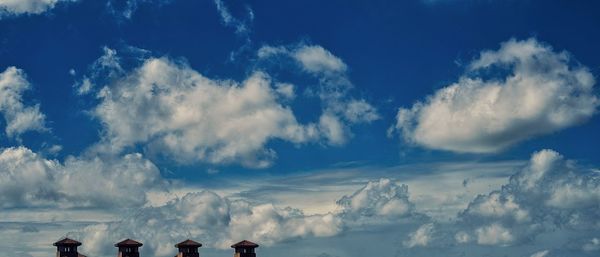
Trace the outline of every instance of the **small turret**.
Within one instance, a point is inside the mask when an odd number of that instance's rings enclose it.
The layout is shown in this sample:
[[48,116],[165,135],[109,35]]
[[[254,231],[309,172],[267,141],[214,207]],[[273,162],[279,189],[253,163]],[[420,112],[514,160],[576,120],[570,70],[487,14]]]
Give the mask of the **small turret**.
[[235,257],[256,257],[255,248],[259,247],[259,245],[249,241],[245,240],[242,241],[237,243],[231,246],[231,247],[235,249],[234,256]]
[[199,255],[198,248],[202,246],[202,244],[189,239],[186,240],[175,245],[175,247],[179,249],[179,250],[178,254],[174,257],[199,257]]
[[80,242],[73,240],[69,238],[65,238],[63,239],[58,241],[52,244],[57,247],[56,257],[78,257],[79,255],[77,251],[77,247],[83,244],[80,243]]
[[118,253],[117,257],[140,257],[139,253],[138,248],[142,246],[143,244],[139,242],[130,239],[126,239],[116,244],[115,243],[115,247],[118,247]]

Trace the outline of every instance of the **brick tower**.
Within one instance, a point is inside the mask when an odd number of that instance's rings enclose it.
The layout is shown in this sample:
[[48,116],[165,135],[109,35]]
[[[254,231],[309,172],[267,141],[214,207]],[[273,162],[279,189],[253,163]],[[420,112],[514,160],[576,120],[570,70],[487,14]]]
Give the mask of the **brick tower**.
[[199,255],[198,248],[202,246],[202,244],[189,239],[186,240],[175,245],[175,247],[179,249],[179,250],[178,254],[174,257],[199,257]]
[[57,247],[56,257],[78,257],[79,255],[77,251],[77,247],[81,245],[81,243],[77,241],[73,240],[69,238],[65,238],[63,239],[58,241],[52,244]]
[[138,248],[142,246],[143,244],[139,242],[130,239],[126,239],[116,244],[115,243],[115,247],[118,247],[118,253],[117,257],[140,257],[139,253]]
[[231,247],[235,249],[234,257],[256,257],[255,248],[259,247],[259,245],[249,241],[245,240],[242,241],[237,243],[231,246]]

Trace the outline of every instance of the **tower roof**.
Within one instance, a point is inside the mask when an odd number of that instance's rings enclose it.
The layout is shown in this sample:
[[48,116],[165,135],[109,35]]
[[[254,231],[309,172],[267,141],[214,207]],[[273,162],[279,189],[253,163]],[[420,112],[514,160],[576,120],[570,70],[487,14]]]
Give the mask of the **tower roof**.
[[117,247],[129,246],[130,247],[141,247],[143,244],[139,242],[130,239],[126,239],[120,242],[115,244],[114,246]]
[[259,245],[255,243],[245,240],[244,240],[230,246],[233,248],[254,248],[259,247]]
[[63,239],[58,241],[52,244],[55,246],[79,246],[83,244],[75,240],[69,238],[65,238]]
[[175,245],[175,247],[179,248],[182,247],[201,247],[202,245],[202,244],[192,240],[188,239]]

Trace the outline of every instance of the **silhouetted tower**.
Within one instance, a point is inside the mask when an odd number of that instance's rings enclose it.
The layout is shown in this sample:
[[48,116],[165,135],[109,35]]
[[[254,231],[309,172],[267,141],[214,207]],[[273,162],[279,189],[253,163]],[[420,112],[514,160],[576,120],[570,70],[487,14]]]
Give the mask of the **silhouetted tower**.
[[138,248],[142,246],[143,244],[139,242],[130,239],[126,239],[116,244],[115,243],[115,247],[118,247],[118,253],[117,257],[139,257],[139,253]]
[[235,249],[234,257],[256,257],[255,248],[259,247],[259,245],[249,241],[245,240],[242,241],[237,243],[231,246],[231,247]]
[[175,247],[179,249],[179,250],[178,254],[174,257],[199,257],[199,255],[198,248],[202,246],[202,244],[189,239],[186,240],[175,245]]
[[56,257],[78,257],[79,255],[77,251],[77,247],[81,245],[81,243],[77,241],[68,238],[64,238],[64,239],[58,241],[52,244],[57,247]]

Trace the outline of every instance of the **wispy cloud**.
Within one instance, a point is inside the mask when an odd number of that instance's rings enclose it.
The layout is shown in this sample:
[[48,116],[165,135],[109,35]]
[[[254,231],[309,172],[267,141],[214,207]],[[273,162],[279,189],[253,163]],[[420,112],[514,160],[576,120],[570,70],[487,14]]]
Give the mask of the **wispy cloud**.
[[254,19],[254,12],[250,7],[246,6],[246,13],[245,17],[241,18],[235,17],[230,11],[223,0],[214,0],[217,10],[219,14],[224,25],[231,27],[235,29],[235,33],[239,35],[245,35],[247,36],[250,31],[252,23]]

